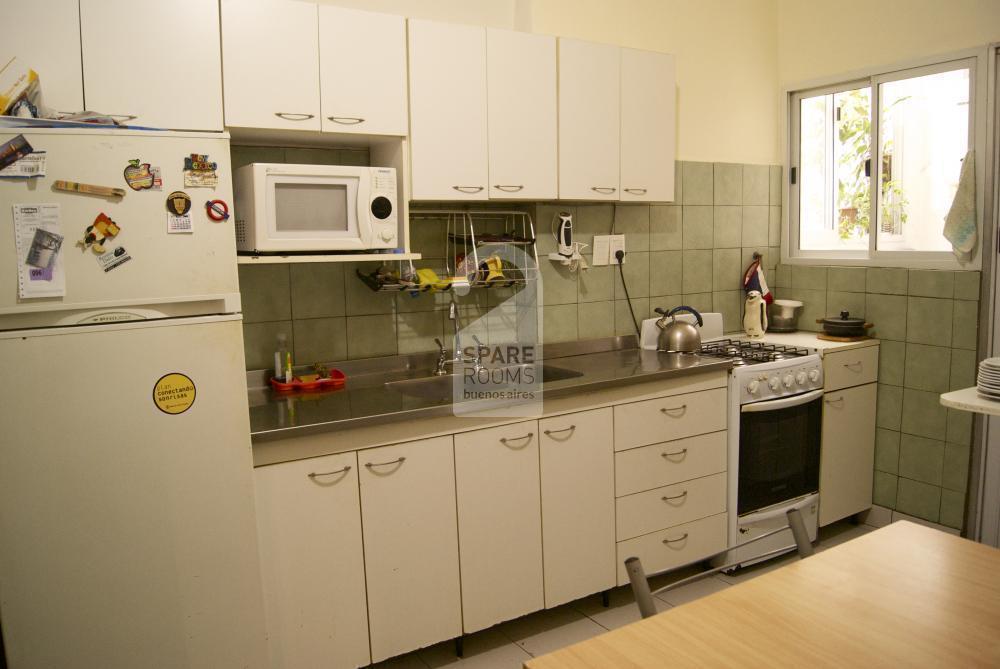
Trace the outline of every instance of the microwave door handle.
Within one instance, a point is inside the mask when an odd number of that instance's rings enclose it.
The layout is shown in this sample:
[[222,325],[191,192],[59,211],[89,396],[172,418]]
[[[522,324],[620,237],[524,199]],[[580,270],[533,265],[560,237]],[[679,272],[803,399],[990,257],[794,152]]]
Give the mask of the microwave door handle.
[[822,397],[825,392],[821,389],[803,394],[785,398],[758,402],[741,406],[741,413],[762,412],[783,409],[803,405]]

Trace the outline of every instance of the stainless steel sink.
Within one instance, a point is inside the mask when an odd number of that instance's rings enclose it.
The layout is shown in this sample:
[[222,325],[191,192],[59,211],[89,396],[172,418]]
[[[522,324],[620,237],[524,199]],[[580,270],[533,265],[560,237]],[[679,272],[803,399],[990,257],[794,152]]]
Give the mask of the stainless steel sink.
[[[385,387],[408,396],[437,400],[443,400],[452,398],[456,381],[457,374],[450,374],[442,376],[430,376],[385,382]],[[583,376],[582,372],[544,364],[540,367],[542,371],[542,383],[551,382]],[[522,373],[528,365],[519,365],[495,369],[506,373],[509,378],[517,378],[518,373]],[[491,389],[502,389],[510,386],[506,384],[491,385]]]

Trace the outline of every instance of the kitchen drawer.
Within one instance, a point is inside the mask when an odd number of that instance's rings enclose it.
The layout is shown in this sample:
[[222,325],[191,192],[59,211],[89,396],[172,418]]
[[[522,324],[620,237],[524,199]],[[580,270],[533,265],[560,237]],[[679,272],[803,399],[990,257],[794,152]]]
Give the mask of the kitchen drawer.
[[723,472],[709,476],[626,496],[616,500],[617,539],[621,541],[726,511],[727,487],[727,474]]
[[727,467],[727,432],[723,431],[622,451],[615,454],[615,493],[618,497],[726,471]]
[[727,388],[719,388],[711,390],[648,400],[615,406],[615,447],[617,451],[726,429]]
[[685,565],[707,558],[727,548],[727,513],[722,513],[643,536],[617,543],[618,585],[624,585],[630,582],[624,567],[624,561],[630,557],[639,557],[646,574],[653,574]]
[[826,353],[824,357],[824,390],[828,392],[834,390],[875,382],[877,380],[879,347],[875,345],[850,350]]

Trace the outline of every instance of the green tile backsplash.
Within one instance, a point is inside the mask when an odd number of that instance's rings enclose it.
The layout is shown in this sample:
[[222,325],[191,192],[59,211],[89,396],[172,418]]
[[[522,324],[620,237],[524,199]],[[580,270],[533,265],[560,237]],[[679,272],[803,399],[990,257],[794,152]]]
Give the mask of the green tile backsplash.
[[[676,204],[528,203],[495,205],[532,212],[540,257],[556,249],[550,230],[554,213],[566,210],[574,215],[574,239],[589,245],[583,252],[589,257],[594,234],[625,233],[627,257],[623,268],[636,319],[652,317],[654,308],[687,304],[703,311],[721,311],[727,332],[740,332],[743,302],[742,275],[754,252],[762,253],[767,281],[775,296],[801,300],[806,304],[798,324],[805,330],[821,330],[814,320],[846,310],[875,324],[871,334],[881,339],[874,495],[875,503],[952,527],[961,527],[972,429],[971,415],[941,408],[938,394],[975,383],[980,273],[780,264],[782,167],[682,161],[677,167]],[[435,350],[434,337],[449,341],[454,324],[447,318],[450,295],[375,294],[357,279],[354,270],[372,271],[374,263],[240,266],[247,364],[252,370],[271,366],[277,333],[285,334],[298,362],[329,361]],[[574,272],[543,259],[543,324],[546,343],[635,333],[617,266],[605,266]],[[463,326],[472,328],[484,341],[503,342],[512,336],[511,318],[489,311],[512,293],[493,289],[457,298]],[[352,150],[296,150],[233,146],[234,166],[255,160],[282,161],[292,156],[298,161],[366,164],[368,155]],[[411,222],[411,246],[425,257],[417,266],[443,267],[445,222],[417,218]]]

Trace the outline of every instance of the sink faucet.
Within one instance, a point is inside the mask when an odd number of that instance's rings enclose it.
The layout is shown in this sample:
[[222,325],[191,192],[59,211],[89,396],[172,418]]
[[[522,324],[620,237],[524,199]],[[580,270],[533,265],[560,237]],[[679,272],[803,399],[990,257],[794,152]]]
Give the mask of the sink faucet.
[[436,365],[436,369],[434,373],[437,376],[448,375],[447,364],[452,361],[448,359],[447,352],[443,344],[439,338],[434,339],[439,348],[439,356]]
[[477,345],[476,348],[476,352],[473,358],[473,370],[476,374],[484,368],[482,362],[482,351],[486,348],[475,334],[472,336]]
[[448,318],[453,321],[454,331],[453,337],[454,351],[452,360],[457,363],[463,361],[460,334],[461,324],[459,314],[459,309],[453,295],[449,308]]

